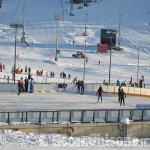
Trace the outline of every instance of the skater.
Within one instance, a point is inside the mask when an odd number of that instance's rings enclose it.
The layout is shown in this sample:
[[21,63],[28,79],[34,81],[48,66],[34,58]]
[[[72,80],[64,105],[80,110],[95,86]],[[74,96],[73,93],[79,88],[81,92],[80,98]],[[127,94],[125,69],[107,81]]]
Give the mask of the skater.
[[99,64],[100,66],[100,62],[99,60]]
[[84,94],[84,83],[85,82],[81,81],[81,95]]
[[119,86],[118,93],[118,101],[120,104],[121,100],[121,86]]
[[25,79],[25,92],[28,92],[28,80],[26,76]]
[[20,79],[19,81],[18,79],[18,94],[16,95],[20,95],[21,89]]
[[33,93],[34,89],[34,83],[33,78],[31,78],[30,85],[30,93]]
[[98,98],[97,103],[99,102],[99,98],[101,97],[101,104],[102,102],[102,93],[104,92],[101,86],[100,86],[96,94],[97,96],[98,94]]
[[23,81],[23,77],[21,77],[20,82],[21,92],[24,92]]
[[80,93],[81,81],[79,79],[78,82],[77,81],[75,86],[77,86],[77,94],[81,94]]
[[125,106],[125,101],[126,95],[123,89],[121,91],[121,98],[120,107],[122,105],[122,101],[124,106]]

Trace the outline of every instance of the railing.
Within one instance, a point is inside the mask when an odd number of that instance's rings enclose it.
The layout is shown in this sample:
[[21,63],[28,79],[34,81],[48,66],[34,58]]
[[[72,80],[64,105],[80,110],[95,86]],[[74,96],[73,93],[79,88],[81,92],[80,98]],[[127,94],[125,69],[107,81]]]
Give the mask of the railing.
[[129,118],[129,120],[136,121],[150,121],[150,109],[117,109],[119,110],[113,109],[108,109],[106,110],[101,109],[97,110],[68,110],[48,111],[33,111],[5,112],[0,112],[0,122],[2,122],[10,124],[14,122],[24,122],[40,124],[60,123],[66,122],[67,123],[85,123],[90,122],[88,123],[105,122],[120,122],[120,120],[127,118]]

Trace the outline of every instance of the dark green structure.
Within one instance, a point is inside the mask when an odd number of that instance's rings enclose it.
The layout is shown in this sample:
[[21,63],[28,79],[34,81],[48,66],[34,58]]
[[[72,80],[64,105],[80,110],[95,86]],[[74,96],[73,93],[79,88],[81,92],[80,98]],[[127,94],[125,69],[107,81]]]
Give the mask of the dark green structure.
[[0,9],[2,6],[2,0],[0,0]]
[[[113,30],[111,29],[101,29],[101,38],[100,43],[103,44],[108,44],[108,49],[110,49],[110,45],[115,46],[116,44],[116,34],[112,33],[114,34],[108,33],[106,32],[109,30]],[[112,45],[111,42],[111,37],[112,39]]]

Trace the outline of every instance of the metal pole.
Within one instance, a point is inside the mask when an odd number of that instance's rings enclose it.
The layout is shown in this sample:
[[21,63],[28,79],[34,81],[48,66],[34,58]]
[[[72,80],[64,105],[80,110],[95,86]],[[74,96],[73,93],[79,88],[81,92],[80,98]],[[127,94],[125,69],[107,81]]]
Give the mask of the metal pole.
[[84,66],[83,79],[83,83],[85,83],[85,61],[86,49],[86,39],[85,41],[85,45],[84,58]]
[[111,57],[112,47],[111,49],[112,42],[112,38],[113,30],[111,33],[111,37],[110,50],[110,60],[109,73],[109,84],[110,86],[110,82],[111,70]]
[[14,61],[14,83],[15,85],[15,81],[16,77],[15,78],[16,74],[16,52],[17,40],[17,28],[16,26],[15,39],[15,48]]
[[23,34],[22,42],[25,42],[25,15],[26,5],[24,5],[23,10],[23,29],[22,36]]
[[139,68],[139,48],[138,50],[138,62],[137,75],[137,83],[138,85],[138,80]]
[[85,37],[87,35],[86,30],[87,26],[86,28],[87,24],[87,14],[88,16],[87,10],[85,13],[86,17],[85,28]]
[[121,17],[122,15],[120,11],[119,14],[119,41],[118,46],[120,49],[120,36],[121,24]]
[[58,61],[58,54],[57,56],[58,52],[57,54],[58,48],[58,18],[57,20],[57,32],[56,45],[56,60],[54,61]]

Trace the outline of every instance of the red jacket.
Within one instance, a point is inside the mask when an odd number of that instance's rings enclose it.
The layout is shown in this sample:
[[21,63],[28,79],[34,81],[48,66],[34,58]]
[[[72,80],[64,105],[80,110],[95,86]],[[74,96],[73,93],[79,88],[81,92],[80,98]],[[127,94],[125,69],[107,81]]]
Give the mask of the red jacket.
[[99,96],[102,96],[103,91],[102,87],[100,87],[97,92],[98,97]]

